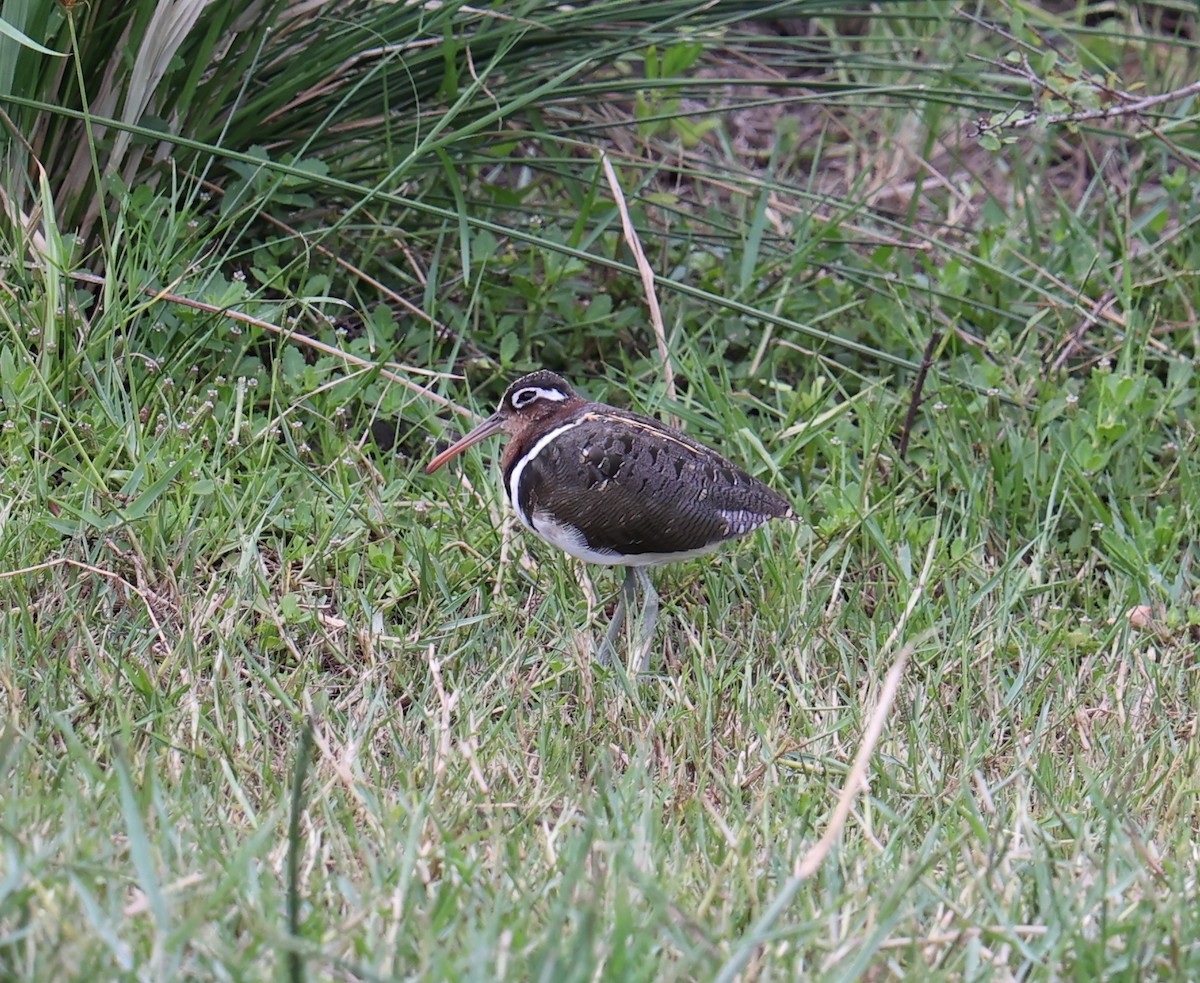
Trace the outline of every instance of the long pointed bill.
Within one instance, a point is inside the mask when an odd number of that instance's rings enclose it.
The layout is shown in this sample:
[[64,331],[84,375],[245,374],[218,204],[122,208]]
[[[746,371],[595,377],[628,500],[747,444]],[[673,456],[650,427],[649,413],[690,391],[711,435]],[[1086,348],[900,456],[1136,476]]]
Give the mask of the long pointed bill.
[[429,474],[434,472],[447,462],[461,453],[471,446],[501,431],[504,423],[499,414],[495,414],[484,421],[459,440],[433,458],[425,468],[425,473]]

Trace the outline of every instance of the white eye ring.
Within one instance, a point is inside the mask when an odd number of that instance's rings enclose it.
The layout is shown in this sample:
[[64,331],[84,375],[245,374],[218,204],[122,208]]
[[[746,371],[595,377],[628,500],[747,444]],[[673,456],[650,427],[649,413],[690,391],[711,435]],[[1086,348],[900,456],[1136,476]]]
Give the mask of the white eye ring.
[[520,389],[513,394],[510,401],[514,409],[520,410],[530,405],[540,399],[544,399],[552,401],[563,401],[567,399],[567,395],[556,389],[549,389],[533,386]]

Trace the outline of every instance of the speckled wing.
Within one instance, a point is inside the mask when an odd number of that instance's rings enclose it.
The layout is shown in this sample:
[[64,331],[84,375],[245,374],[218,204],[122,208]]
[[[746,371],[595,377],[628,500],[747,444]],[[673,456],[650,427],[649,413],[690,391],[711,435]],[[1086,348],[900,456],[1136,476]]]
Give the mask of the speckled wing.
[[543,446],[525,465],[519,479],[517,508],[537,527],[539,518],[575,528],[592,551],[629,556],[633,562],[652,563],[705,552],[724,541],[743,536],[770,519],[793,514],[787,500],[709,448],[651,419],[597,405],[580,414],[577,423]]

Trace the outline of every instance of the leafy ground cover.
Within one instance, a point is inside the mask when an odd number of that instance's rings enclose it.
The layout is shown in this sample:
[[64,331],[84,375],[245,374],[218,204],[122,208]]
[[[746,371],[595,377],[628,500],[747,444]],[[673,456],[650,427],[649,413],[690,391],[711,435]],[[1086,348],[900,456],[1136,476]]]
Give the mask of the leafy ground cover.
[[[9,23],[66,59],[0,38],[7,163],[23,179],[4,189],[0,458],[0,976],[27,979],[1170,979],[1200,976],[1198,674],[1196,379],[1200,177],[1195,6],[1142,4],[689,5],[339,5],[310,16],[224,3],[173,26],[183,4],[38,8]],[[802,519],[657,575],[665,606],[654,672],[636,679],[593,660],[617,581],[530,540],[507,518],[490,447],[432,478],[420,472],[439,440],[491,406],[510,378],[539,364],[563,372],[591,396],[673,417],[791,497]],[[622,197],[656,282],[662,320],[652,318],[616,200]],[[852,765],[874,718],[884,722],[859,783]],[[880,703],[896,663],[904,663],[893,701]],[[830,853],[806,866],[832,828]]]

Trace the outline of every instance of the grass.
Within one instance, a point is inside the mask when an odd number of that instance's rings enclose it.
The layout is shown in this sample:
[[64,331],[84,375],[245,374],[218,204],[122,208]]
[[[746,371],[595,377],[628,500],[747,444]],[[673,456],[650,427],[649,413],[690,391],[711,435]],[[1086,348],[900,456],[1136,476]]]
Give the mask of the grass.
[[[512,979],[516,980],[1185,979],[1200,975],[1196,832],[1200,831],[1195,277],[1199,254],[1194,104],[1108,127],[1038,127],[969,140],[969,124],[1030,102],[1030,82],[1006,71],[1007,37],[935,3],[890,6],[857,23],[820,15],[809,38],[683,19],[708,30],[631,44],[624,10],[589,10],[608,60],[588,62],[558,11],[544,14],[547,36],[446,11],[427,30],[454,36],[456,86],[415,78],[422,113],[452,105],[437,133],[415,125],[349,146],[338,132],[376,133],[381,71],[353,77],[360,104],[324,90],[307,144],[272,116],[267,152],[230,124],[225,144],[196,124],[205,164],[105,186],[94,238],[76,199],[55,198],[54,178],[9,192],[0,352],[0,977],[16,979]],[[489,412],[507,380],[537,363],[565,372],[587,395],[670,416],[792,498],[803,522],[778,523],[714,556],[655,572],[664,605],[654,672],[634,680],[593,660],[619,577],[577,565],[512,525],[488,445],[431,478],[420,469],[462,411]],[[1058,93],[1069,72],[1119,67],[1121,88],[1164,92],[1196,76],[1186,10],[1168,3],[1141,5],[1145,35],[1099,10],[1018,8],[1030,26],[1013,27],[1057,104],[1097,96],[1085,85]],[[677,390],[666,387],[632,263],[590,140],[610,150],[659,288]],[[905,654],[904,676],[843,831],[811,878],[793,878],[833,817],[889,670]],[[941,332],[906,454],[898,451],[922,351]],[[240,90],[229,78],[208,78],[202,123]],[[757,155],[754,128],[780,123],[784,137]],[[472,31],[491,61],[464,62]]]

